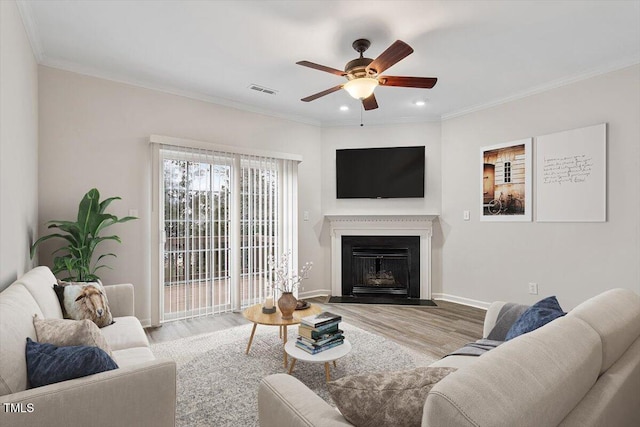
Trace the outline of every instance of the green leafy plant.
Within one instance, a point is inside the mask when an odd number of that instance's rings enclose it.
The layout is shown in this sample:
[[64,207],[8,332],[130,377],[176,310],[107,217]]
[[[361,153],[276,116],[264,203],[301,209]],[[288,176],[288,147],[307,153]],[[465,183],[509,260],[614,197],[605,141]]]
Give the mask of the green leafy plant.
[[70,221],[52,220],[47,223],[49,229],[54,228],[58,229],[63,233],[54,233],[41,237],[31,246],[30,255],[33,259],[36,250],[41,243],[50,239],[57,238],[66,240],[68,244],[55,250],[53,254],[60,253],[54,259],[53,273],[66,272],[70,275],[62,280],[83,281],[94,281],[100,278],[94,273],[101,268],[111,268],[104,264],[100,264],[101,260],[109,256],[116,257],[113,253],[101,254],[92,265],[92,258],[97,247],[102,241],[113,240],[121,243],[121,239],[117,235],[104,236],[100,235],[103,230],[112,225],[136,219],[136,217],[128,216],[121,218],[104,212],[112,201],[122,199],[118,197],[110,197],[101,202],[99,191],[94,188],[85,194],[79,205],[77,218],[75,222]]

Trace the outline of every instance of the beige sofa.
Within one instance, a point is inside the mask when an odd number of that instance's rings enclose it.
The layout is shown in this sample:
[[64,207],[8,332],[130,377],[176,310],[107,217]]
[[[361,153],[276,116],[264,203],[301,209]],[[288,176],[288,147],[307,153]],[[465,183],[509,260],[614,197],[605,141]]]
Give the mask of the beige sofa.
[[26,274],[0,293],[0,403],[0,425],[4,427],[17,426],[110,426],[174,426],[176,401],[176,363],[169,360],[156,360],[151,351],[144,331],[138,319],[134,315],[134,303],[133,286],[128,284],[104,286],[115,323],[100,329],[113,351],[113,357],[120,368],[114,370],[28,390],[25,354],[26,337],[36,341],[33,319],[34,313],[43,318],[62,318],[62,310],[52,286],[57,280],[47,267],[37,267]]
[[[453,366],[459,369],[445,378],[429,392],[423,408],[422,427],[452,426],[523,427],[567,426],[578,427],[640,427],[640,296],[631,290],[613,289],[588,300],[565,315],[532,332],[517,337],[478,357],[452,356],[438,361],[431,366]],[[310,426],[347,426],[351,425],[333,408],[294,377],[283,374],[275,374],[263,379],[259,387],[259,414],[261,427]],[[491,304],[485,318],[484,337],[493,328],[502,303]]]

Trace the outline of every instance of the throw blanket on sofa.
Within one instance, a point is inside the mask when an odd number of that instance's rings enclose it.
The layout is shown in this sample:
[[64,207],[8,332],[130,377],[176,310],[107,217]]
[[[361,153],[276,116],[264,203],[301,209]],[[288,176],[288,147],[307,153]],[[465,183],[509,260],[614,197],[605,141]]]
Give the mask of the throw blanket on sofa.
[[475,342],[469,343],[457,350],[444,357],[455,355],[475,356],[479,356],[503,343],[505,341],[499,341],[484,339],[480,339]]
[[497,317],[495,325],[488,335],[486,339],[480,339],[475,342],[466,344],[465,346],[447,355],[456,355],[479,356],[503,343],[507,333],[513,324],[529,306],[513,303],[506,303],[501,309]]

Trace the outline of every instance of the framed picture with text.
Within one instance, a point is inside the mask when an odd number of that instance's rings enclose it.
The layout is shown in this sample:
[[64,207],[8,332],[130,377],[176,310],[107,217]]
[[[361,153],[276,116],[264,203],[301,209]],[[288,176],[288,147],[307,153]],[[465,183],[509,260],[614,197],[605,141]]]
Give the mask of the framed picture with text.
[[536,137],[536,222],[605,222],[607,217],[607,186],[606,181],[607,143],[607,123],[595,125]]

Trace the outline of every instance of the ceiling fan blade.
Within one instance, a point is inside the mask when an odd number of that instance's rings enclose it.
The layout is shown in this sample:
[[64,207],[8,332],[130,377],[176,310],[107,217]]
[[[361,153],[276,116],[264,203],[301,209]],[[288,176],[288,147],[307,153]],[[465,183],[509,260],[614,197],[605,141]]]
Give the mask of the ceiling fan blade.
[[437,81],[437,78],[431,77],[415,77],[393,76],[380,76],[378,79],[380,85],[387,86],[412,87],[410,88],[424,88],[429,89],[434,87]]
[[400,40],[397,40],[373,61],[367,66],[367,70],[375,70],[379,74],[383,72],[413,52],[413,49],[407,44]]
[[345,76],[346,74],[345,72],[337,69],[325,66],[307,61],[299,61],[295,63],[297,64],[322,71],[341,76]]
[[308,102],[312,101],[321,97],[342,89],[343,85],[339,85],[323,91],[309,96],[305,98],[302,98],[301,101]]
[[369,97],[362,100],[363,105],[365,110],[370,110],[377,109],[378,107],[377,101],[374,94],[371,94]]

